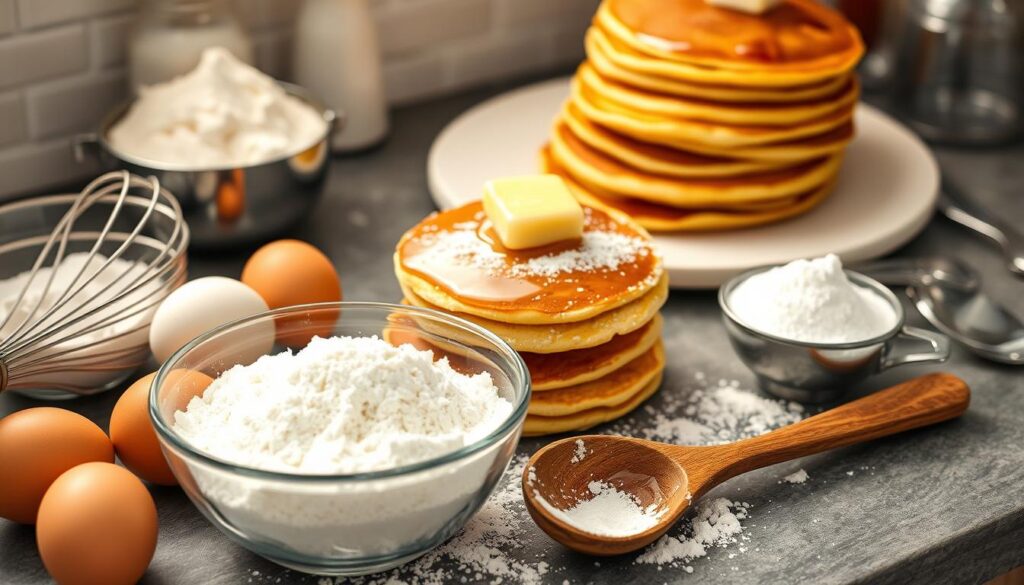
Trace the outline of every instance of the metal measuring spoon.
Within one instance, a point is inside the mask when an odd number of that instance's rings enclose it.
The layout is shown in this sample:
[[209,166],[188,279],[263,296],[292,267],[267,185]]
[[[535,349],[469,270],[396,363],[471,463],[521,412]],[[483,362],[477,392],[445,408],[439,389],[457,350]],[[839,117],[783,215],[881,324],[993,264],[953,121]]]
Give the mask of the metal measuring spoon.
[[971,230],[992,240],[1001,247],[1008,269],[1017,275],[1024,276],[1024,235],[1009,223],[1001,220],[992,214],[985,211],[965,195],[946,178],[942,178],[942,190],[937,201],[937,209],[949,219]]
[[967,347],[981,357],[1002,363],[1024,364],[1024,323],[981,291],[979,279],[974,271],[956,260],[945,258],[924,258],[920,259],[896,259],[865,263],[853,269],[890,286],[906,286],[908,295],[918,310],[934,327]]

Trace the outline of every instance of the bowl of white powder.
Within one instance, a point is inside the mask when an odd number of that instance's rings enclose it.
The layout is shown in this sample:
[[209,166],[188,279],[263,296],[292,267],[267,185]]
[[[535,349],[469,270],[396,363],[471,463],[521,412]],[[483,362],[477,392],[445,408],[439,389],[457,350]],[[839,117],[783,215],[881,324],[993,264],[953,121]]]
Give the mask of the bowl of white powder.
[[127,169],[142,176],[154,175],[179,199],[192,232],[192,245],[204,248],[231,247],[268,240],[302,220],[320,197],[330,158],[328,140],[337,116],[302,88],[275,80],[238,59],[222,47],[207,48],[195,70],[163,83],[141,89],[138,97],[110,112],[96,133],[78,137],[79,159],[92,148],[107,166]]
[[[290,307],[240,320],[204,334],[177,352],[162,366],[151,388],[150,414],[171,469],[190,498],[212,523],[240,545],[284,566],[318,574],[359,575],[385,570],[422,555],[457,533],[488,497],[515,452],[530,396],[529,374],[520,356],[498,337],[476,325],[444,313],[398,305],[344,302]],[[252,350],[266,347],[266,322],[276,325],[278,338],[312,337],[303,348],[279,346],[255,356]]]
[[[875,373],[901,364],[945,361],[949,354],[949,340],[937,333],[905,325],[905,314],[901,303],[888,288],[867,276],[844,269],[837,255],[829,255],[821,258],[795,261],[782,266],[758,268],[736,276],[720,288],[718,297],[731,343],[741,359],[757,376],[764,389],[786,399],[817,403],[835,401],[848,389]],[[928,346],[927,351],[917,352],[906,349],[911,343]]]

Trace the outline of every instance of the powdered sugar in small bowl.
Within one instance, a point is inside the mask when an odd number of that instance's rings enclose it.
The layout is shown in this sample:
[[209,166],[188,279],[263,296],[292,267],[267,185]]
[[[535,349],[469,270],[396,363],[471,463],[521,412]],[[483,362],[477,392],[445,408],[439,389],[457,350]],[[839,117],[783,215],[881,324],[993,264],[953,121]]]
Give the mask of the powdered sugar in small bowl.
[[[163,365],[151,388],[150,414],[171,469],[190,498],[212,523],[243,546],[284,566],[319,574],[360,575],[392,568],[423,554],[456,533],[487,498],[513,455],[529,401],[529,375],[519,355],[496,336],[469,322],[435,311],[387,304],[346,302],[290,307],[243,319],[209,332],[184,347]],[[268,321],[275,323],[278,339],[312,339],[301,348],[278,347],[265,355],[265,339],[248,334],[263,329]]]
[[[882,284],[864,275],[844,269],[834,256],[808,261],[800,261],[781,267],[758,268],[736,276],[720,288],[718,297],[729,338],[739,357],[755,373],[764,390],[787,399],[815,403],[835,401],[848,389],[872,375],[886,369],[908,363],[945,361],[949,354],[949,340],[940,334],[906,325],[902,305],[892,292]],[[927,352],[909,353],[897,346],[909,341],[925,342],[931,347]],[[791,286],[787,279],[800,278],[803,271],[816,272],[801,286]],[[844,313],[837,319],[835,312]]]

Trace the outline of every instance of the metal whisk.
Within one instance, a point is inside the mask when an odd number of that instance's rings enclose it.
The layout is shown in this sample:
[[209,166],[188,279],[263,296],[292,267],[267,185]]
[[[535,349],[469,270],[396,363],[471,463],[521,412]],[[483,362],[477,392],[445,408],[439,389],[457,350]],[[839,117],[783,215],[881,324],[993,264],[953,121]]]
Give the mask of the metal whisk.
[[15,225],[19,239],[0,243],[0,270],[8,272],[0,282],[0,390],[15,390],[39,397],[55,398],[99,392],[117,385],[143,363],[149,355],[148,332],[153,313],[162,300],[186,279],[189,232],[177,200],[153,177],[143,178],[121,170],[100,176],[77,195],[54,195],[0,206],[0,225]]

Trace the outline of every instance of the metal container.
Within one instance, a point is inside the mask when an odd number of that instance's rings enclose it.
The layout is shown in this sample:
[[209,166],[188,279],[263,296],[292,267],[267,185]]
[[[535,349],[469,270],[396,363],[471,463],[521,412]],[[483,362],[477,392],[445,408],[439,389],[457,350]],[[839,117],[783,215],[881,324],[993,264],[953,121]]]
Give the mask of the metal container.
[[[905,325],[905,313],[899,301],[889,289],[869,277],[850,271],[845,272],[854,284],[871,290],[885,300],[897,314],[897,324],[889,331],[872,339],[846,343],[810,343],[781,338],[755,329],[743,323],[730,308],[729,299],[733,290],[746,279],[774,267],[765,267],[749,271],[733,278],[720,288],[718,298],[731,343],[744,364],[755,373],[763,389],[782,398],[811,403],[822,403],[837,400],[848,389],[872,375],[895,366],[912,363],[945,361],[949,357],[950,341],[941,334]],[[920,353],[908,353],[896,348],[899,341],[926,341],[932,350]]]
[[281,234],[298,223],[310,213],[322,193],[329,163],[329,136],[339,117],[297,86],[281,83],[289,94],[302,100],[317,110],[326,122],[324,133],[312,144],[304,145],[294,153],[254,165],[234,168],[215,167],[199,168],[158,162],[131,156],[114,148],[107,139],[108,132],[133,105],[130,101],[112,111],[105,119],[97,133],[79,135],[75,141],[76,157],[81,161],[92,151],[105,167],[126,169],[140,176],[156,176],[164,187],[174,194],[180,203],[191,232],[191,248],[220,249],[261,243]]
[[1024,16],[1024,3],[1014,0],[910,0],[898,42],[899,46],[894,83],[894,106],[903,119],[928,140],[963,144],[985,145],[1011,141],[1024,134]]

